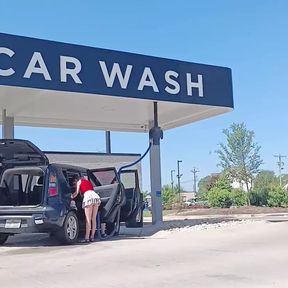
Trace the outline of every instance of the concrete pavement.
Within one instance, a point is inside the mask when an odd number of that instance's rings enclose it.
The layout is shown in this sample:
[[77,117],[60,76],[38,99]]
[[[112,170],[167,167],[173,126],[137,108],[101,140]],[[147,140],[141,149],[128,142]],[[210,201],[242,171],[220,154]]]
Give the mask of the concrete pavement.
[[17,246],[0,247],[0,272],[1,286],[8,288],[28,288],[103,287],[139,288],[158,287],[173,288],[177,287],[218,288],[264,288],[269,287],[286,288],[288,284],[287,270],[288,248],[287,242],[288,236],[288,222],[269,222],[265,220],[253,221],[252,220],[223,222],[219,224],[212,224],[205,230],[195,230],[195,226],[178,229],[162,230],[149,237],[121,236],[109,241],[102,241],[87,245],[64,246],[50,245],[36,246],[32,247],[27,245]]

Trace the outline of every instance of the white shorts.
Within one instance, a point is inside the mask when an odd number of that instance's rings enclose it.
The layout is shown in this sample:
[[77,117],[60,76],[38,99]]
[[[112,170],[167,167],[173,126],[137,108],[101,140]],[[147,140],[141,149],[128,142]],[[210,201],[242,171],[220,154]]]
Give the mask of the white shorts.
[[82,204],[82,208],[84,208],[91,205],[100,205],[101,201],[100,197],[99,196],[96,192],[92,190],[89,190],[84,193],[84,196]]

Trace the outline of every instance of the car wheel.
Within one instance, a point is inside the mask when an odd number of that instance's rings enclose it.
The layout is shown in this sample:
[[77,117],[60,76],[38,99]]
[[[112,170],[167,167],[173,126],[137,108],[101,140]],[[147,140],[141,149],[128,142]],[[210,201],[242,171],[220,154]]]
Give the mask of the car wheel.
[[77,241],[79,232],[79,224],[78,219],[76,215],[73,211],[70,211],[67,215],[64,222],[63,226],[60,231],[57,232],[56,235],[55,235],[57,239],[59,239],[61,243],[66,244],[73,244]]
[[3,245],[7,240],[9,236],[8,234],[0,233],[0,245]]

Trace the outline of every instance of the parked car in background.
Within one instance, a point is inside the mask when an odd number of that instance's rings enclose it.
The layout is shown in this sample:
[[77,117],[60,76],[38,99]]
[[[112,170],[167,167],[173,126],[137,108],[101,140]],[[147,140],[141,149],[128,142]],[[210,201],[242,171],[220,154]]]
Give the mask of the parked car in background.
[[85,216],[82,207],[82,200],[79,194],[75,200],[75,204],[71,205],[72,180],[75,175],[88,179],[92,182],[94,189],[99,195],[101,199],[100,214],[101,222],[106,223],[106,233],[110,237],[119,233],[120,222],[125,222],[128,227],[139,227],[143,225],[143,198],[139,186],[137,170],[124,171],[119,175],[114,167],[110,167],[94,169],[87,169],[83,167],[61,164],[49,163],[48,159],[42,151],[29,141],[13,139],[9,140],[3,139],[0,144],[0,244],[4,244],[11,235],[22,233],[49,233],[65,244],[72,244],[76,242],[80,231],[85,229]]
[[189,200],[184,202],[184,206],[187,208],[208,208],[210,207],[208,201],[204,201],[200,200],[191,199]]
[[194,201],[195,200],[190,199],[184,202],[184,206],[191,206]]

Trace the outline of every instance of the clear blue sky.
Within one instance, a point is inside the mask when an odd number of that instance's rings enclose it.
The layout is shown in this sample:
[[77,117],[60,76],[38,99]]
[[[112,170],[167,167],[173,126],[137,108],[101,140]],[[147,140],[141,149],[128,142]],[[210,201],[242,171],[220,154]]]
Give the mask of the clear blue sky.
[[[198,179],[219,170],[217,166],[218,160],[214,152],[217,148],[219,143],[225,141],[222,131],[233,123],[245,122],[247,129],[255,131],[255,140],[261,147],[261,155],[264,162],[261,168],[277,171],[275,154],[288,155],[288,135],[286,131],[288,104],[288,16],[288,0],[221,0],[139,1],[126,0],[94,1],[57,0],[43,1],[0,0],[0,32],[116,50],[131,52],[199,63],[230,67],[233,73],[234,111],[226,114],[167,131],[161,144],[162,176],[162,184],[170,183],[170,171],[177,168],[177,159],[182,160],[181,169],[183,185],[187,190],[192,190],[193,185],[191,169],[195,167],[199,170]],[[30,139],[43,150],[78,151],[105,151],[105,132],[38,128],[16,127],[14,137]],[[148,144],[148,134],[127,133],[112,133],[112,152],[144,153]],[[143,161],[143,190],[149,190],[149,157]],[[288,172],[288,156],[285,162],[284,173]],[[81,147],[77,141],[78,136],[82,137]]]

